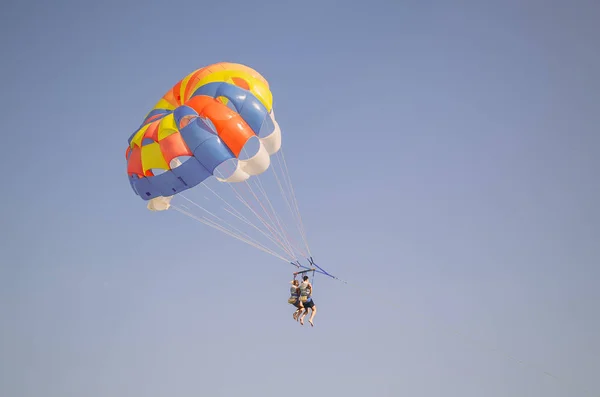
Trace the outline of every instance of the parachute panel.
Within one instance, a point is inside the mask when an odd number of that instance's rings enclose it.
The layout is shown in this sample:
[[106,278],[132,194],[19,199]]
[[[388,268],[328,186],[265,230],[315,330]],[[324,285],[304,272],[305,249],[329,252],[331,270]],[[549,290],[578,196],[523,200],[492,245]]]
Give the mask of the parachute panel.
[[[271,165],[270,156],[278,151],[281,145],[281,134],[275,121],[272,106],[273,99],[267,80],[250,67],[239,64],[223,62],[197,69],[175,84],[156,104],[147,114],[141,125],[129,138],[126,151],[127,171],[132,189],[144,200],[154,200],[148,204],[154,210],[163,210],[169,207],[170,197],[198,185],[211,176],[222,182],[241,182],[266,171]],[[236,161],[232,172],[224,179],[218,172],[218,166],[232,160]],[[247,158],[241,159],[242,151],[251,140],[258,139],[258,149]],[[173,161],[180,158],[188,158],[174,166]]]

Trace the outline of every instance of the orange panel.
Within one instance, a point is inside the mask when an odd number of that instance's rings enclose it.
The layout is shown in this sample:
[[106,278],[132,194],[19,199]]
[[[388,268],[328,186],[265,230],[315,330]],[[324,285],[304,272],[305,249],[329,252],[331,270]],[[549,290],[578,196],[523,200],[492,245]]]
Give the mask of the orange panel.
[[257,78],[262,82],[268,87],[269,87],[269,85],[265,78],[256,71],[253,69],[245,65],[239,64],[227,63],[223,63],[224,67],[227,69],[246,72],[256,78]]
[[[258,72],[247,66],[243,65],[224,62],[213,64],[200,69],[194,73],[193,77],[189,79],[187,86],[185,88],[184,99],[189,98],[192,94],[192,90],[198,81],[215,72],[224,70],[241,71],[249,74],[258,79],[268,87],[270,86],[267,81]],[[239,85],[237,81],[236,84],[245,89],[250,89],[246,81],[241,80]]]
[[232,81],[233,81],[235,85],[241,88],[248,90],[250,89],[250,87],[247,81],[241,78],[237,77],[232,77]]
[[255,135],[252,130],[239,114],[217,100],[211,97],[205,96],[195,96],[188,101],[186,105],[191,107],[201,116],[209,118],[215,126],[218,135],[228,148],[238,157],[244,145],[248,139]]
[[181,79],[176,85],[163,96],[163,99],[170,103],[174,108],[180,105],[179,91],[181,84]]
[[131,150],[131,154],[128,161],[127,166],[127,171],[129,175],[135,174],[140,177],[144,176],[142,164],[141,153],[141,148],[136,146]]
[[184,95],[184,99],[188,98],[192,95],[192,91],[195,85],[201,78],[201,76],[206,75],[205,71],[206,67],[201,69],[197,70],[188,81],[187,86],[186,84]]
[[152,122],[147,128],[146,132],[144,133],[144,137],[142,140],[146,138],[148,138],[156,142],[158,141],[158,128],[160,124],[160,120],[159,120]]
[[176,104],[178,107],[181,103],[182,102],[180,96],[180,88],[182,83],[181,79],[173,88],[172,90],[172,94],[176,102]]
[[193,156],[193,154],[188,147],[182,137],[180,133],[173,133],[159,142],[160,149],[167,164],[170,164],[170,161],[175,158],[181,156]]

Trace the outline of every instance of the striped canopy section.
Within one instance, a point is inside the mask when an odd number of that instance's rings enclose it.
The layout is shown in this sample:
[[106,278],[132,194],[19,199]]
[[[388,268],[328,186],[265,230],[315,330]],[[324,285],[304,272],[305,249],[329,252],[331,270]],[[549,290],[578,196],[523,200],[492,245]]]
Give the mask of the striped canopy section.
[[[212,175],[222,182],[241,182],[268,169],[271,162],[270,157],[281,148],[281,133],[272,109],[273,99],[268,83],[259,73],[247,66],[233,63],[218,63],[194,71],[176,84],[164,95],[147,115],[139,128],[130,136],[126,150],[127,172],[132,189],[144,200],[149,201],[148,208],[152,210],[164,210],[169,208],[170,199],[175,195],[199,184]],[[258,142],[257,147],[251,157],[241,159],[241,154],[252,138]],[[226,176],[216,170],[219,165],[232,160],[234,165]]]

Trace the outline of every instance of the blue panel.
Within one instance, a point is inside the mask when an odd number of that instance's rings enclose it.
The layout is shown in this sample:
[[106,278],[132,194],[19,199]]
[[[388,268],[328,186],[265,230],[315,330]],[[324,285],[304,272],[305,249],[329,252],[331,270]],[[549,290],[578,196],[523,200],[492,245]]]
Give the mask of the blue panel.
[[253,95],[249,93],[244,102],[239,112],[241,116],[252,129],[256,135],[258,135],[264,120],[268,117],[269,119],[267,110],[261,102]]
[[130,175],[128,179],[131,187],[133,191],[134,191],[136,195],[139,195],[138,191],[136,189],[135,184],[138,179],[137,175],[130,176],[132,175]]
[[212,175],[202,165],[196,158],[192,157],[186,161],[180,166],[176,168],[171,171],[179,180],[185,184],[185,189],[191,188],[197,185]]
[[167,171],[159,175],[149,178],[151,184],[158,190],[159,190],[162,196],[170,196],[185,190],[188,188],[185,183],[181,180],[171,171]]
[[164,109],[154,109],[147,115],[142,124],[142,125],[145,124],[146,120],[147,120],[152,117],[159,114],[164,115],[170,113],[171,111]]
[[134,137],[137,133],[141,127],[137,129],[130,135],[130,137],[128,139],[128,145],[131,146],[131,142]]
[[181,124],[181,120],[183,117],[190,116],[198,116],[198,114],[195,110],[190,107],[183,105],[184,106],[180,106],[174,110],[174,118],[176,122],[178,128],[180,128]]
[[268,114],[267,110],[259,99],[249,91],[229,83],[217,82],[210,83],[200,87],[194,92],[193,96],[200,95],[210,96],[214,98],[221,96],[228,98],[232,103],[240,115],[257,135],[264,120]]
[[213,122],[208,118],[199,117],[197,120],[201,127],[209,131],[215,135],[217,135],[216,128]]
[[252,92],[231,84],[224,83],[217,89],[217,96],[223,96],[229,99],[234,105],[240,115],[252,129],[257,135],[258,133],[263,121],[267,115],[267,110],[257,97],[252,94]]
[[209,97],[216,98],[217,96],[217,92],[219,88],[222,84],[225,84],[222,82],[213,82],[204,85],[198,88],[191,96],[192,97],[200,95],[211,96]]
[[235,157],[226,145],[217,137],[213,136],[212,138],[206,140],[198,147],[194,151],[194,155],[211,174],[212,174],[217,166],[225,161]]
[[141,198],[145,200],[149,200],[156,197],[161,196],[160,190],[153,186],[150,182],[148,178],[141,178],[136,180],[135,180],[133,184],[135,189]]
[[235,108],[239,110],[242,106],[245,99],[250,92],[246,90],[232,84],[226,83],[221,83],[217,89],[216,96],[223,96],[227,98],[234,104]]
[[129,177],[132,188],[143,200],[149,200],[156,197],[163,196],[171,196],[175,194],[180,193],[197,185],[212,175],[202,165],[196,158],[192,157],[180,166],[171,171],[152,177],[139,178],[136,176]]
[[150,144],[155,143],[155,141],[149,138],[144,138],[142,141],[142,146],[145,146]]
[[188,124],[187,126],[180,130],[180,134],[190,150],[194,152],[196,148],[200,146],[202,143],[208,139],[216,137],[216,135],[211,131],[207,129],[201,119],[197,119]]
[[209,83],[200,87],[194,92],[193,96],[200,95],[204,95],[216,98],[220,96],[227,97],[238,111],[243,105],[245,99],[249,92],[248,91],[229,83],[221,82],[212,82],[214,83]]

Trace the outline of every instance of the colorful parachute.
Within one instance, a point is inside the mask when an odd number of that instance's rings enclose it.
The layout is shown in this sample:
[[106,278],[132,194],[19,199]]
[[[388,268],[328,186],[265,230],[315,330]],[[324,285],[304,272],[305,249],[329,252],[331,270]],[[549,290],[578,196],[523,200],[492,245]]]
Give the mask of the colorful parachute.
[[[247,180],[250,176],[260,174],[269,168],[271,156],[281,148],[281,133],[272,108],[273,98],[267,81],[256,71],[244,65],[232,63],[218,63],[197,70],[185,77],[169,90],[147,115],[139,129],[132,134],[126,151],[127,171],[132,190],[144,200],[148,201],[149,210],[167,210],[173,196],[199,184],[212,175],[222,182],[239,182]],[[252,137],[258,137],[258,148],[252,157],[245,159],[240,158],[241,151]],[[227,175],[222,175],[216,167],[232,159],[236,160],[235,168]]]
[[[295,195],[281,146],[281,132],[273,112],[273,98],[268,83],[259,73],[247,66],[234,63],[218,63],[194,71],[169,90],[147,115],[142,124],[130,137],[126,151],[127,171],[131,188],[147,203],[147,208],[153,211],[162,211],[172,208],[181,213],[275,256],[299,268],[309,269],[330,276],[312,260]],[[275,201],[259,178],[250,178],[264,173],[269,168],[273,171],[274,181],[272,187],[280,192],[291,219],[299,231],[304,248],[295,240],[283,214],[277,210]],[[202,195],[211,193],[220,200],[208,199],[200,205],[182,193],[203,183]],[[218,185],[228,185],[234,192],[234,198],[229,202],[223,198],[223,193],[207,186],[214,179]],[[196,217],[187,206],[188,202],[204,212]],[[214,205],[224,203],[221,208],[205,209],[205,203]],[[181,197],[185,205],[173,204],[172,200]],[[266,237],[267,242],[261,242],[249,234]],[[302,256],[309,261],[309,266],[302,265],[299,260]],[[234,205],[241,203],[245,208],[236,209]],[[232,226],[232,221],[240,221],[240,226]],[[229,214],[231,221],[224,219]],[[268,247],[269,243],[277,248]]]

